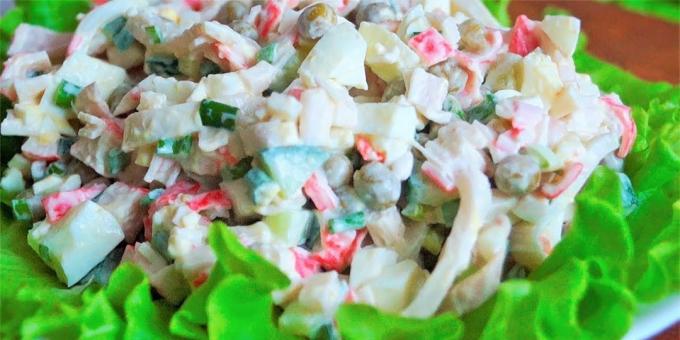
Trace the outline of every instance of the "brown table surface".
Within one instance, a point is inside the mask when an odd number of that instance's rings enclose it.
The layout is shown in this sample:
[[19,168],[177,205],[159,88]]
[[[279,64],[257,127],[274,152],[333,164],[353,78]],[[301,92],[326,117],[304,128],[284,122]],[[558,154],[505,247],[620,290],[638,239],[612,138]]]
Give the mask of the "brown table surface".
[[[510,5],[509,10],[512,19],[523,13],[533,19],[540,19],[543,15],[543,11],[548,6],[560,7],[566,9],[573,15],[581,19],[582,30],[586,33],[589,39],[588,51],[597,57],[619,66],[637,75],[638,77],[652,81],[666,81],[676,84],[680,83],[680,26],[666,21],[627,11],[615,5],[579,0],[513,0]],[[680,323],[676,323],[655,337],[656,340],[680,340]]]
[[635,74],[641,78],[654,81],[666,81],[676,84],[680,83],[680,25],[625,10],[616,5],[580,0],[512,0],[509,10],[513,19],[520,14],[524,14],[533,19],[540,19],[543,15],[543,11],[548,5],[566,9],[573,15],[580,18],[582,29],[587,35],[589,39],[588,49],[593,55],[619,66]]

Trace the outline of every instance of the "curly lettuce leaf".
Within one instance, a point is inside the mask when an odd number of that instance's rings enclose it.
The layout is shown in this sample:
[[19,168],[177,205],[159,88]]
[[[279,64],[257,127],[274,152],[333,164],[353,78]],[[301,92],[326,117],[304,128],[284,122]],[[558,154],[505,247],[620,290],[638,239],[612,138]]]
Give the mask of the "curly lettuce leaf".
[[210,295],[207,306],[208,318],[208,331],[211,339],[285,339],[294,337],[283,334],[273,321],[274,306],[271,294],[271,288],[267,283],[249,278],[240,274],[229,276],[218,285]]
[[463,333],[462,323],[451,312],[428,319],[419,319],[407,318],[382,312],[371,306],[359,304],[348,304],[340,307],[336,315],[336,320],[343,339],[353,340],[358,339],[373,339],[378,340],[423,338],[428,339],[460,339]]
[[498,21],[502,26],[508,27],[513,26],[508,12],[508,7],[510,3],[510,0],[483,0],[484,5],[488,8],[490,12]]
[[43,0],[15,0],[15,7],[7,11],[0,19],[0,60],[5,60],[7,57],[7,51],[11,42],[11,37],[14,30],[21,22],[42,26],[57,31],[63,32],[74,31],[78,23],[77,14],[87,12],[91,6],[91,1],[87,0],[69,0],[65,1]]
[[208,278],[209,279],[189,296],[172,318],[170,327],[173,334],[195,339],[203,339],[209,336],[205,328],[210,319],[206,306],[214,290],[226,279],[234,275],[241,275],[251,280],[256,284],[263,285],[269,291],[287,287],[290,283],[289,279],[275,266],[251,250],[243,246],[235,235],[228,228],[224,223],[216,222],[211,225],[208,240],[217,257],[217,262]]

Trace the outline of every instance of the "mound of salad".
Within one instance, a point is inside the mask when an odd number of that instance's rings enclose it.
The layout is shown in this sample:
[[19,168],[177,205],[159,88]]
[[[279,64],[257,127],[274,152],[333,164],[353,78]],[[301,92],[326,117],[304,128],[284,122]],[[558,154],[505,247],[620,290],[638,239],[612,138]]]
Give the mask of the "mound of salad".
[[[1,182],[2,200],[18,224],[3,224],[3,239],[24,243],[52,270],[35,276],[57,277],[60,283],[31,288],[29,280],[19,283],[1,312],[13,314],[8,325],[25,337],[126,337],[374,339],[488,337],[619,337],[626,332],[639,302],[652,302],[678,290],[679,209],[680,129],[677,88],[657,83],[625,96],[670,96],[634,111],[613,90],[624,81],[601,88],[589,75],[575,71],[588,55],[577,56],[580,20],[566,15],[549,15],[538,21],[520,15],[509,29],[498,22],[480,1],[468,0],[333,0],[201,1],[111,0],[81,12],[74,33],[64,33],[23,22],[16,27],[0,79],[0,92],[11,101],[0,126],[2,136],[20,136],[20,148],[7,162]],[[599,79],[618,77],[643,83],[617,70]],[[13,298],[25,306],[15,308],[6,305]]]

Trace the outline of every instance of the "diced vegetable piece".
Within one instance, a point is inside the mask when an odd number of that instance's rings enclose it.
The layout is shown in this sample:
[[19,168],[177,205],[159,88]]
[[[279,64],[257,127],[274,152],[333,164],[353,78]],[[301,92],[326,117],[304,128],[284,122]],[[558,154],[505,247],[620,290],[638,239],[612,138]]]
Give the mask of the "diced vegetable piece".
[[418,171],[410,176],[408,180],[408,194],[407,198],[409,203],[419,203],[431,206],[439,206],[456,197],[455,192],[447,192],[442,190],[429,180],[424,179],[422,173]]
[[339,217],[331,219],[329,222],[329,232],[334,233],[341,232],[349,230],[354,230],[362,228],[366,225],[365,212],[361,211]]
[[23,177],[28,177],[31,173],[31,162],[20,154],[15,154],[6,165],[10,168],[18,169],[22,174]]
[[537,160],[542,171],[555,171],[563,166],[563,161],[548,147],[543,145],[537,144],[533,144],[535,145],[530,145],[525,148],[527,154],[533,157]]
[[328,153],[317,147],[301,145],[299,146],[286,146],[269,148],[260,151],[259,155],[263,168],[271,178],[275,180],[281,187],[285,195],[289,196],[293,194],[303,186],[315,170],[319,169],[329,157]]
[[70,150],[72,145],[76,142],[76,138],[73,138],[63,137],[58,140],[57,149],[57,154],[61,156],[64,156],[70,154]]
[[70,211],[61,221],[54,225],[44,222],[37,224],[29,231],[28,242],[31,247],[50,267],[56,271],[58,277],[69,286],[74,285],[104,258],[124,237],[121,227],[113,216],[94,202],[85,201]]
[[34,182],[40,180],[46,176],[46,162],[44,161],[33,161],[31,164],[31,178],[32,178]]
[[313,215],[310,224],[305,233],[301,247],[311,251],[314,247],[315,244],[319,241],[320,237],[320,226],[318,218],[316,215]]
[[113,176],[115,176],[127,166],[130,162],[129,155],[125,153],[119,149],[110,149],[107,154],[107,164],[108,172]]
[[269,204],[274,199],[281,189],[279,185],[272,180],[265,172],[257,168],[252,168],[246,173],[245,178],[251,189],[251,196],[254,203],[259,206],[264,206]]
[[521,90],[522,94],[526,96],[539,96],[544,104],[545,107],[549,107],[549,104],[552,103],[558,92],[563,88],[563,84],[560,78],[559,71],[557,66],[549,57],[538,49],[523,58],[522,62],[523,64],[521,77],[522,81]]
[[201,103],[199,109],[202,125],[227,129],[233,132],[235,125],[236,117],[238,112],[238,108],[212,100],[204,99]]
[[198,132],[203,128],[199,111],[199,102],[187,102],[187,103],[169,106],[157,109],[136,112],[128,116],[125,120],[124,136],[122,150],[128,152],[146,145],[154,143],[163,138],[180,138]]
[[7,168],[4,175],[0,181],[0,187],[8,193],[17,193],[23,191],[25,188],[25,182],[22,175],[21,171],[15,168]]
[[163,55],[153,55],[146,58],[146,65],[150,73],[156,74],[160,76],[167,77],[172,77],[176,76],[180,74],[179,68],[179,64],[178,59],[173,56]]
[[256,57],[257,61],[265,61],[271,64],[273,64],[276,57],[277,51],[277,44],[275,43],[270,43],[261,48],[258,52]]
[[495,107],[496,105],[494,97],[492,94],[487,94],[482,102],[476,106],[469,109],[465,112],[465,120],[471,123],[475,121],[479,121],[485,124],[489,122],[495,115]]
[[238,179],[242,177],[250,170],[253,159],[252,157],[247,157],[239,160],[237,164],[231,167],[225,169],[223,176],[225,180],[234,180]]
[[15,219],[19,221],[24,221],[28,222],[32,221],[33,217],[30,207],[26,199],[11,199],[11,205],[12,211]]
[[280,71],[270,85],[270,89],[275,92],[280,92],[284,91],[297,76],[298,70],[301,64],[303,59],[303,55],[300,51],[296,51],[286,62],[283,66]]
[[55,93],[54,98],[56,105],[65,109],[70,109],[78,93],[83,89],[79,86],[64,80],[62,80],[58,86]]
[[42,204],[46,213],[48,222],[53,223],[57,222],[69,212],[69,210],[76,206],[97,196],[106,188],[106,185],[102,183],[95,183],[75,190],[60,192],[56,192],[43,197]]
[[158,44],[162,42],[162,36],[160,31],[154,26],[147,26],[146,28],[145,26],[145,31],[151,40],[154,44]]
[[222,70],[220,66],[212,61],[207,59],[206,59],[201,62],[201,63],[199,68],[201,76],[205,77],[212,74],[217,74],[222,72]]
[[220,184],[221,188],[227,192],[232,201],[234,214],[237,219],[247,219],[256,216],[255,211],[255,203],[253,202],[250,188],[245,178],[244,178]]
[[639,203],[637,195],[634,189],[631,181],[629,177],[624,173],[617,173],[618,176],[621,183],[622,199],[624,214],[628,215],[632,212],[638,207]]
[[65,165],[61,162],[52,162],[47,168],[47,174],[50,175],[54,174],[58,175],[62,175],[64,174],[66,169]]
[[161,156],[165,157],[174,158],[188,157],[191,152],[193,141],[192,135],[188,135],[183,137],[174,139],[172,138],[168,138],[160,139],[157,143],[156,153]]
[[120,16],[109,22],[103,26],[102,31],[107,37],[111,39],[114,35],[122,30],[125,26],[127,22],[126,18],[122,16]]
[[158,188],[148,192],[144,197],[140,199],[140,204],[143,206],[148,206],[156,200],[164,191],[164,189]]
[[107,24],[103,27],[102,32],[111,40],[118,50],[124,51],[128,49],[133,43],[135,41],[133,36],[125,27],[127,20],[125,17],[122,16],[115,19]]
[[306,234],[312,226],[314,215],[308,210],[291,210],[276,214],[267,216],[263,220],[269,227],[273,235],[275,236],[286,245],[290,247],[294,247],[304,243]]
[[444,237],[440,235],[437,231],[433,229],[429,229],[427,233],[423,242],[423,248],[435,256],[440,254],[441,249],[442,245],[444,241]]

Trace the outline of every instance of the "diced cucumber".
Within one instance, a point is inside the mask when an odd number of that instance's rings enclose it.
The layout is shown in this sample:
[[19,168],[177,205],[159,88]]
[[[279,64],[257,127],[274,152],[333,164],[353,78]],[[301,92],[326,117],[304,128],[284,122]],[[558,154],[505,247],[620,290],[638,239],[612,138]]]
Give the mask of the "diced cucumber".
[[172,77],[176,76],[180,74],[179,69],[179,63],[178,59],[173,56],[163,55],[153,55],[146,58],[146,64],[150,73],[156,74],[160,76],[167,77]]
[[462,119],[464,119],[465,115],[460,103],[452,94],[447,94],[443,104],[442,110],[445,111],[451,112],[457,116]]
[[169,253],[168,248],[170,232],[165,225],[156,224],[152,226],[152,236],[150,242],[154,249],[158,250],[159,254],[161,254],[166,260],[170,261],[172,258]]
[[300,52],[296,50],[296,53],[291,56],[282,68],[273,81],[270,86],[270,89],[275,92],[280,92],[284,91],[297,76],[298,70],[304,58]]
[[70,109],[76,97],[82,89],[80,86],[71,83],[63,79],[58,86],[55,92],[54,97],[55,104],[60,107],[66,109]]
[[173,304],[178,305],[188,296],[191,291],[190,288],[182,274],[175,265],[168,265],[150,276],[151,284],[159,293],[162,296],[169,302]]
[[628,176],[624,173],[617,173],[621,183],[622,201],[623,209],[625,215],[628,215],[638,207],[639,202],[631,181]]
[[35,161],[31,163],[31,178],[32,178],[34,182],[43,179],[46,175],[46,162],[44,161]]
[[319,219],[317,215],[313,215],[311,220],[309,226],[305,232],[304,238],[303,240],[302,247],[306,249],[311,251],[320,238],[320,228]]
[[163,157],[174,158],[181,158],[188,157],[191,151],[193,141],[193,137],[190,135],[178,138],[168,138],[160,139],[157,143],[156,154],[157,154]]
[[148,206],[149,205],[157,199],[164,191],[164,189],[158,188],[148,192],[144,197],[140,199],[140,205],[144,206]]
[[542,171],[548,172],[557,170],[563,167],[563,161],[548,147],[543,145],[535,144],[524,147],[527,154],[537,160],[540,167]]
[[45,221],[35,224],[28,234],[28,243],[57,274],[60,280],[71,286],[76,283],[101,261],[119,243],[123,240],[124,236],[120,226],[114,217],[108,212],[92,201],[86,201],[73,208],[55,225],[51,225]]
[[[423,204],[431,206],[439,206],[455,197],[455,194],[445,192],[437,187],[434,183],[424,178],[418,169],[408,180],[408,202],[411,203]],[[420,168],[418,165],[416,168]]]
[[112,176],[115,176],[121,171],[129,164],[130,160],[129,155],[124,152],[120,149],[110,149],[107,154],[106,159],[107,164],[106,165],[109,172]]
[[154,26],[147,26],[146,28],[145,26],[145,31],[149,37],[149,38],[154,44],[158,44],[162,42],[162,36],[160,31]]
[[66,170],[66,165],[62,162],[57,161],[50,164],[47,168],[47,174],[50,175],[54,174],[57,175],[64,175]]
[[241,159],[235,166],[225,168],[223,172],[223,178],[228,181],[229,180],[235,180],[241,178],[250,170],[253,159],[252,157],[248,157]]
[[451,200],[444,203],[441,207],[442,215],[444,223],[447,227],[452,227],[453,222],[458,212],[460,204],[460,200]]
[[303,305],[298,302],[295,302],[286,307],[286,308],[279,318],[279,327],[287,333],[304,337],[310,337],[318,332],[318,330],[331,321],[321,313],[317,313],[311,312]]
[[76,138],[68,137],[61,137],[58,142],[57,149],[57,154],[62,157],[70,154],[70,150],[72,145],[76,142]]
[[247,219],[256,216],[255,209],[255,204],[252,199],[247,181],[243,178],[233,181],[222,183],[221,188],[227,192],[232,202],[235,216],[240,219]]
[[10,193],[17,193],[25,190],[25,182],[21,171],[16,168],[10,168],[12,167],[6,169],[4,175],[0,181],[0,186],[5,192]]
[[265,206],[272,202],[272,201],[280,191],[280,186],[276,183],[263,171],[257,168],[253,168],[246,173],[245,178],[251,190],[251,196],[254,203],[258,206]]
[[134,41],[134,37],[132,35],[125,27],[127,20],[125,17],[121,16],[108,23],[103,27],[102,31],[106,37],[110,39],[116,47],[118,49],[122,51],[127,50],[131,46]]
[[304,237],[308,229],[311,227],[313,215],[309,210],[292,210],[267,216],[263,219],[263,222],[268,225],[273,234],[281,241],[288,246],[293,247],[297,246],[305,241]]
[[199,67],[199,70],[202,77],[209,76],[207,75],[213,74],[217,74],[222,73],[222,71],[221,67],[217,64],[208,59],[204,59],[201,63]]
[[414,203],[409,203],[401,212],[402,215],[414,221],[430,223],[430,224],[437,223],[444,223],[444,218],[441,207],[434,207],[422,204]]
[[336,233],[351,230],[360,229],[366,225],[365,213],[363,211],[359,211],[346,215],[340,217],[334,218],[329,221],[329,229],[332,233]]
[[271,64],[273,64],[274,61],[276,57],[277,49],[277,44],[275,43],[270,43],[261,48],[258,52],[256,56],[257,61],[265,61]]
[[204,99],[201,103],[199,109],[202,125],[207,126],[227,129],[228,130],[233,131],[235,126],[236,117],[238,113],[238,108],[222,103],[208,99]]
[[301,145],[268,148],[260,151],[259,155],[263,168],[269,175],[273,179],[281,186],[285,195],[290,196],[300,189],[309,178],[313,172],[320,168],[329,157],[328,153],[320,148],[312,146]]
[[43,195],[59,191],[59,189],[63,183],[63,178],[58,175],[50,175],[45,177],[39,181],[34,182],[32,187],[33,191],[36,195]]
[[487,94],[484,99],[481,103],[465,111],[465,120],[470,123],[475,121],[479,121],[485,124],[489,122],[495,115],[495,99],[493,94]]
[[29,176],[31,171],[30,172],[31,165],[30,161],[24,157],[20,154],[15,154],[10,160],[7,164],[9,168],[13,168],[19,170],[25,178]]
[[21,221],[25,221],[29,222],[33,220],[33,215],[29,205],[26,199],[11,199],[11,205],[13,214],[16,220]]
[[438,255],[441,250],[442,245],[444,241],[444,237],[440,235],[437,231],[433,229],[429,229],[427,232],[422,245],[424,249],[431,253],[433,255]]

